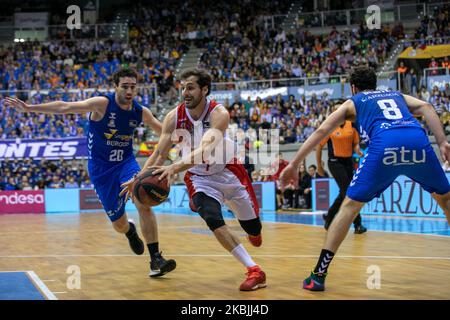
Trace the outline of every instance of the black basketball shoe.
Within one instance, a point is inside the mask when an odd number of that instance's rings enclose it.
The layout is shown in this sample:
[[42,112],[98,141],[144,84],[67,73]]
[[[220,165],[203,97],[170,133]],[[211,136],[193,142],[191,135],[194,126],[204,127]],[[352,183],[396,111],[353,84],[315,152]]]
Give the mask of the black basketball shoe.
[[130,247],[134,253],[138,255],[142,255],[145,251],[145,247],[143,242],[140,238],[136,230],[135,224],[132,220],[128,220],[130,226],[129,231],[125,234],[128,239]]
[[357,225],[359,226],[355,226],[355,228],[354,233],[357,234],[362,234],[366,232],[367,232],[367,228],[366,228],[362,225]]
[[176,267],[176,261],[172,259],[167,260],[163,257],[162,256],[161,252],[154,254],[151,258],[150,267],[150,271],[149,276],[152,277],[158,277],[162,276],[167,273],[173,271]]

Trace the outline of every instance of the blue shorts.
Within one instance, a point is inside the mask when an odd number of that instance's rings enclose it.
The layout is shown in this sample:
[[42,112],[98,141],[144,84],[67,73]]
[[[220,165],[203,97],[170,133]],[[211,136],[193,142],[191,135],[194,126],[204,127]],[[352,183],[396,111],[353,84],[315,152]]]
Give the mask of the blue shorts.
[[354,200],[362,202],[370,202],[374,197],[379,197],[384,190],[388,188],[399,175],[404,175],[416,182],[420,184],[423,189],[431,193],[444,194],[450,191],[450,184],[432,147],[425,132],[419,128],[399,128],[387,130],[372,139],[366,155],[354,175],[347,192],[347,196]]
[[134,175],[140,171],[140,167],[134,157],[113,166],[100,163],[90,160],[88,164],[89,175],[94,186],[95,191],[104,209],[112,222],[117,220],[125,213],[125,195],[119,198],[119,194],[121,190],[121,184],[131,179]]

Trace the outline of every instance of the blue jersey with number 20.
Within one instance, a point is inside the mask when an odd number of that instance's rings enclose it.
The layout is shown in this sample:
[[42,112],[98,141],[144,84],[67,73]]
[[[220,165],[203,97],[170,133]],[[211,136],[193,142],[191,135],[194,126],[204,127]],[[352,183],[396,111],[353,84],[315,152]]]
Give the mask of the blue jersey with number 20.
[[141,170],[133,154],[133,150],[132,146],[134,129],[139,126],[142,120],[142,106],[134,100],[133,101],[131,110],[127,110],[121,109],[115,100],[115,93],[104,96],[109,100],[103,119],[97,121],[89,120],[88,144],[89,156],[88,171],[98,197],[111,221],[115,221],[123,216],[125,207],[124,196],[120,197],[121,184],[127,181]]
[[88,144],[89,156],[90,161],[96,162],[100,162],[104,165],[109,165],[113,166],[122,161],[128,159],[133,156],[133,150],[132,146],[133,138],[133,133],[136,128],[142,121],[142,107],[137,102],[133,100],[132,106],[131,110],[124,110],[115,102],[115,93],[104,95],[109,101],[104,117],[99,121],[89,120]]

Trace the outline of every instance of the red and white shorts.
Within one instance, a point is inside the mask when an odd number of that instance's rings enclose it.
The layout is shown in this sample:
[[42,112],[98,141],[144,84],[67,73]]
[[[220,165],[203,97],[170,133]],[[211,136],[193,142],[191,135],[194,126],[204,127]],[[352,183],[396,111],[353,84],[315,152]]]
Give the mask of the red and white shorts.
[[227,205],[234,214],[238,220],[250,220],[259,216],[259,208],[252,184],[245,169],[242,164],[228,164],[223,171],[210,175],[196,175],[186,171],[184,179],[189,193],[191,208],[196,211],[193,207],[192,198],[195,193],[202,192],[215,199],[221,204]]

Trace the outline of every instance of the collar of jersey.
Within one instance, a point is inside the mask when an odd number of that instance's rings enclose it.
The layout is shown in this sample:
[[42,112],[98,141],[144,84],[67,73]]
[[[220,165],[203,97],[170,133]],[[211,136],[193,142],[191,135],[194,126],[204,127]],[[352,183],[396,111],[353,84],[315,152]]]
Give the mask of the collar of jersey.
[[186,114],[189,119],[193,124],[197,123],[202,122],[210,106],[210,101],[207,101],[207,102],[203,111],[203,112],[198,120],[194,120],[190,114],[189,111],[189,109],[185,107],[186,113]]

